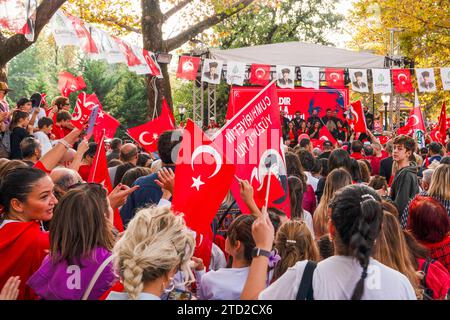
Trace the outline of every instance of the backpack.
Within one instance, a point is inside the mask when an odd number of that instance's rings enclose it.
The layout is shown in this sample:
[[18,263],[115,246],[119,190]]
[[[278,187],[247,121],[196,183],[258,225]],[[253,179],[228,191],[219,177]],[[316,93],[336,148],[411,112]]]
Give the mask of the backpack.
[[313,261],[308,261],[305,267],[301,281],[299,287],[296,297],[296,300],[314,300],[314,294],[312,280],[313,282],[313,275],[315,270],[317,266],[317,263]]
[[433,259],[428,258],[427,260],[423,259],[418,259],[419,267],[419,271],[422,271],[424,275],[423,279],[421,281],[420,285],[424,291],[424,300],[429,300],[446,299],[450,292],[450,275],[446,268],[439,262]]

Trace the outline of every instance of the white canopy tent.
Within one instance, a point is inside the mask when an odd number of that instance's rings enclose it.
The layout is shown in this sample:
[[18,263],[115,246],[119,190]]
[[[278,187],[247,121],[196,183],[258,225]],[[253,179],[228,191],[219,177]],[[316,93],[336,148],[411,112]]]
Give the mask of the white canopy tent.
[[274,65],[308,66],[319,67],[352,68],[385,68],[386,57],[365,52],[358,52],[342,49],[316,44],[297,42],[288,42],[286,43],[280,43],[241,48],[225,50],[214,49],[210,49],[211,58],[225,62],[229,61],[244,62],[248,64],[256,63]]

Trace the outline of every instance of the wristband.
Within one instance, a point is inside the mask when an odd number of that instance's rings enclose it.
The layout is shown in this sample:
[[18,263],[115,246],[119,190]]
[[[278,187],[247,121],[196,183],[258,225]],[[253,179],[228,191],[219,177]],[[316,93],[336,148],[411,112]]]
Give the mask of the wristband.
[[260,248],[255,247],[252,251],[252,257],[264,256],[268,258],[271,256],[271,252]]
[[66,149],[68,149],[72,147],[68,142],[63,139],[58,140],[58,143],[60,143],[66,147]]

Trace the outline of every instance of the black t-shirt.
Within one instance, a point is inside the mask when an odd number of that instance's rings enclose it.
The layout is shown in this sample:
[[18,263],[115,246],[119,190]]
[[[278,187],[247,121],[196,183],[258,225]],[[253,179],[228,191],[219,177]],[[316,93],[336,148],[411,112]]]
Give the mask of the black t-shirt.
[[10,159],[22,159],[22,153],[20,148],[20,144],[23,139],[29,136],[30,136],[27,131],[27,130],[21,127],[16,127],[12,130],[10,138],[11,144],[10,146],[11,150],[10,155]]

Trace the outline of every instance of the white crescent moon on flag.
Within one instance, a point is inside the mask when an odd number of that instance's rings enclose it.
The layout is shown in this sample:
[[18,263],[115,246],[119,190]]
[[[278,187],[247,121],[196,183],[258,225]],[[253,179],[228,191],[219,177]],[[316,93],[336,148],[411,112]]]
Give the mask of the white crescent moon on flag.
[[329,139],[325,136],[321,136],[319,139],[319,140],[324,141],[328,141]]
[[142,132],[139,136],[139,138],[138,138],[140,143],[142,143],[142,144],[147,146],[153,144],[154,142],[155,141],[149,142],[144,140],[144,136],[150,132],[147,131]]
[[[261,78],[265,75],[266,71],[262,68],[257,68],[255,71],[256,76],[259,78]],[[260,73],[262,73],[261,75],[257,75]]]
[[419,120],[417,115],[412,115],[411,118],[415,120],[415,122],[411,124],[411,126],[415,126],[419,124]]
[[336,79],[340,79],[340,77],[339,73],[330,73],[330,77],[335,79],[332,80],[336,81]]
[[351,113],[354,115],[355,119],[354,121],[353,119],[353,123],[355,123],[359,122],[359,118],[358,113],[354,110],[353,106],[351,109]]
[[[262,190],[264,178],[268,173],[270,171],[272,175],[273,173],[277,178],[281,175],[285,175],[285,167],[284,162],[282,157],[278,151],[274,149],[267,149],[261,156],[259,164],[258,173],[258,178],[260,185],[258,191]],[[271,155],[275,156],[276,163],[271,163],[271,165],[268,169],[265,162]]]
[[187,61],[183,64],[182,69],[183,71],[188,72],[193,70],[194,68],[193,63],[191,61]]
[[[72,116],[72,120],[75,121],[79,121],[81,119],[82,113],[80,107],[77,101],[77,103],[74,108],[74,111]],[[75,115],[77,116],[74,116]]]
[[403,77],[406,81],[408,78],[405,74],[401,73],[400,73],[397,78],[398,78],[399,82],[400,80],[401,82]]
[[212,175],[209,176],[209,178],[213,177],[218,173],[221,168],[222,164],[222,159],[220,155],[216,149],[210,146],[203,145],[198,147],[194,150],[194,151],[192,155],[191,164],[192,170],[193,168],[196,157],[203,153],[207,153],[214,157],[216,164],[216,168]]

